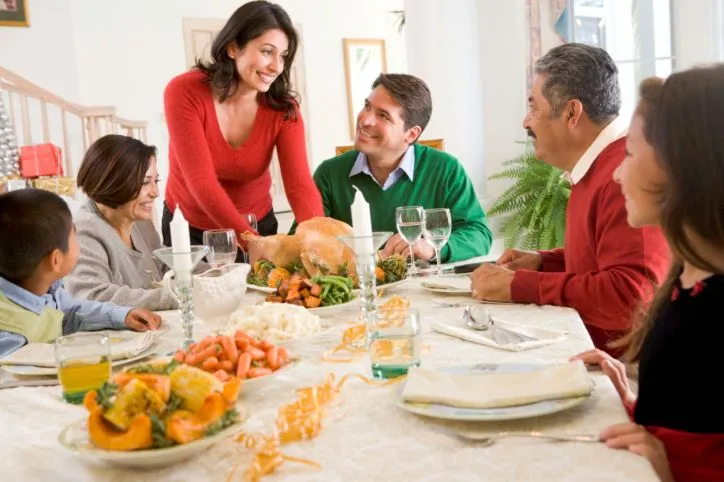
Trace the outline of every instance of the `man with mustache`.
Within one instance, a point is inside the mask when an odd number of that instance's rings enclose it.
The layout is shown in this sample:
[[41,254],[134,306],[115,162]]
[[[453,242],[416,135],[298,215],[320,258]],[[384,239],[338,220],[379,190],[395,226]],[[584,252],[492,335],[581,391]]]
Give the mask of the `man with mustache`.
[[506,250],[495,264],[482,265],[472,275],[473,296],[480,300],[559,305],[575,308],[581,316],[596,347],[618,355],[621,349],[613,349],[607,344],[626,333],[631,328],[635,307],[650,300],[656,287],[665,277],[670,257],[664,237],[658,228],[632,229],[627,222],[626,201],[620,187],[613,179],[613,172],[626,156],[627,121],[618,117],[621,102],[617,66],[603,49],[573,43],[560,46],[551,50],[537,62],[535,79],[528,99],[529,107],[523,126],[534,140],[536,157],[566,172],[572,186],[567,212],[567,224],[563,248],[546,251]]
[[[397,231],[395,215],[396,208],[402,206],[421,206],[425,208],[449,208],[452,222],[452,234],[440,254],[441,262],[452,262],[486,254],[491,246],[492,235],[472,184],[462,165],[450,154],[416,143],[431,117],[432,103],[429,89],[421,79],[408,74],[382,74],[373,82],[372,90],[357,118],[357,131],[353,150],[323,162],[315,172],[314,179],[321,194],[326,215],[351,224],[351,207],[357,186],[370,206],[373,231]],[[394,234],[386,244],[382,256],[409,253],[409,247],[399,234]],[[422,238],[413,246],[415,259],[431,260],[436,252]]]

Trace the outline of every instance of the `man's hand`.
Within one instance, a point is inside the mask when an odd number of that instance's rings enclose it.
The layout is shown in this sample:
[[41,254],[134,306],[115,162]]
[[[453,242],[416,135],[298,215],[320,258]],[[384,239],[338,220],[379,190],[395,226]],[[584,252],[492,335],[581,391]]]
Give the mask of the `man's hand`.
[[142,332],[149,330],[155,330],[159,328],[161,324],[161,317],[155,313],[154,313],[149,310],[140,308],[130,310],[125,319],[125,324],[129,329]]
[[542,256],[536,251],[527,251],[512,249],[506,249],[496,263],[497,264],[506,268],[514,271],[519,269],[523,269],[536,271],[542,266]]
[[581,360],[587,365],[598,365],[604,373],[610,378],[620,397],[623,403],[627,405],[632,405],[636,397],[629,387],[625,365],[620,361],[614,358],[610,355],[599,349],[594,349],[576,355],[570,359],[570,361]]
[[[384,249],[382,251],[382,257],[385,258],[393,254],[400,254],[409,257],[410,252],[408,243],[398,234],[394,234],[387,242]],[[413,249],[415,258],[427,261],[433,258],[435,254],[434,250],[422,237],[413,245]]]
[[511,284],[515,274],[512,270],[494,264],[486,263],[481,265],[472,273],[471,277],[472,295],[475,299],[483,301],[491,301],[508,302],[512,301],[511,290]]
[[629,422],[612,426],[606,429],[601,433],[600,438],[609,448],[622,448],[644,457],[650,462],[655,472],[663,482],[672,482],[674,481],[669,464],[665,447],[662,442],[650,433],[643,427],[637,424]]

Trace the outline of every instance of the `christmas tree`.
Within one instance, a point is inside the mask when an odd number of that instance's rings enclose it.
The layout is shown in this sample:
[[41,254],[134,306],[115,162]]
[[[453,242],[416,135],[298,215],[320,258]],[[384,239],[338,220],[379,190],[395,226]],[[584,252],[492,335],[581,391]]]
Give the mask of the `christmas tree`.
[[15,137],[14,130],[10,122],[10,118],[6,110],[2,93],[0,91],[0,182],[5,180],[19,177],[19,153]]

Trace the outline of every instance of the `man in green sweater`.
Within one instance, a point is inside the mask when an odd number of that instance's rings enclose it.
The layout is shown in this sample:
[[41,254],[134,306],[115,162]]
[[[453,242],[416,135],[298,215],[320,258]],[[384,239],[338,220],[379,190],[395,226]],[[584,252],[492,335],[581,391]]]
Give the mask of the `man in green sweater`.
[[[397,231],[395,213],[399,206],[421,206],[426,209],[437,208],[448,208],[451,214],[452,232],[448,242],[441,251],[441,262],[453,262],[487,254],[490,248],[492,235],[470,179],[459,161],[448,153],[415,143],[428,123],[432,112],[432,103],[429,89],[421,79],[405,74],[382,74],[375,80],[371,92],[357,118],[357,127],[354,149],[323,162],[316,170],[314,178],[322,197],[326,215],[351,224],[351,207],[355,193],[354,186],[360,189],[370,206],[373,231]],[[409,253],[408,244],[396,233],[386,244],[382,255]],[[431,260],[435,253],[432,247],[422,239],[414,245],[415,258]]]

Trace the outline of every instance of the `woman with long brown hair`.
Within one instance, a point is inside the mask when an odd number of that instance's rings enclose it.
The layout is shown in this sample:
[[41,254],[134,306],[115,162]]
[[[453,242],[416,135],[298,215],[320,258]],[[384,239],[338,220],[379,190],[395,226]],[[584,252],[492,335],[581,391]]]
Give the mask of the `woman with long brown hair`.
[[724,399],[718,382],[724,363],[719,355],[724,334],[721,311],[724,294],[724,86],[724,68],[723,64],[675,73],[665,81],[651,78],[642,84],[640,101],[632,121],[627,141],[627,156],[615,174],[625,196],[629,223],[633,226],[660,225],[668,239],[675,260],[669,275],[634,331],[620,343],[628,345],[627,360],[639,364],[639,383],[638,398],[629,388],[624,364],[598,349],[574,356],[589,364],[597,364],[609,376],[632,417],[632,422],[610,427],[602,432],[601,438],[609,447],[627,449],[647,458],[662,480],[724,481]]
[[277,233],[277,222],[272,209],[270,164],[273,150],[277,149],[284,186],[296,219],[300,222],[324,214],[320,195],[312,179],[307,158],[304,125],[295,93],[291,89],[290,71],[298,45],[298,36],[288,15],[279,5],[259,0],[246,3],[237,9],[216,37],[211,47],[211,61],[198,61],[195,68],[172,79],[166,88],[164,96],[165,113],[169,131],[169,172],[162,225],[164,244],[170,245],[169,222],[178,205],[189,222],[192,244],[202,244],[203,231],[210,229],[234,229],[238,235],[246,231],[254,231],[244,215],[253,213],[258,221],[258,234],[268,235]]

